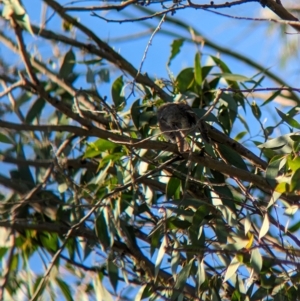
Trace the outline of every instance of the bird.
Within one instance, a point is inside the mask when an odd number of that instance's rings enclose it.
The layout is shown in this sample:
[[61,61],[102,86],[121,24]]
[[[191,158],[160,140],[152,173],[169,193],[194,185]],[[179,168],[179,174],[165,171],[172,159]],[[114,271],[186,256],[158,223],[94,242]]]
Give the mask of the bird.
[[180,152],[186,152],[190,149],[189,145],[185,139],[187,135],[195,132],[198,130],[201,134],[203,140],[209,143],[210,139],[207,134],[206,125],[204,121],[199,118],[188,104],[182,102],[180,103],[166,103],[159,107],[157,114],[158,123],[159,127],[165,138],[174,143],[176,143]]

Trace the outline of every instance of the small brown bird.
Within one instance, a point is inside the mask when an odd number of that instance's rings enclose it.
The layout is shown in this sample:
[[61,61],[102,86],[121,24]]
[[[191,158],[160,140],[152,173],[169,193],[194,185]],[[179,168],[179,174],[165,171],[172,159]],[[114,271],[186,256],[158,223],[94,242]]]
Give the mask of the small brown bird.
[[[184,103],[165,103],[158,109],[157,114],[158,121],[159,127],[162,132],[166,138],[174,143],[177,143],[180,152],[185,152],[189,150],[189,144],[185,141],[185,137],[189,134],[199,131],[201,134],[204,141],[210,142],[205,125],[205,122],[200,120],[199,119],[190,106]],[[195,128],[196,124],[198,126]]]

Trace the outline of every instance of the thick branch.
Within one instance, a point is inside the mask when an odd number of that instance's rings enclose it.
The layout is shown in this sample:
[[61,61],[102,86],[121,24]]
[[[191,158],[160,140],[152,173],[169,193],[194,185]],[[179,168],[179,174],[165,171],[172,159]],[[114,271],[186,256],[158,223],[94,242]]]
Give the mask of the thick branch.
[[[280,4],[273,0],[260,0],[261,4],[264,6],[266,6],[271,10],[278,16],[282,19],[284,20],[293,21],[299,21],[299,19],[295,17],[290,13]],[[292,27],[299,32],[300,32],[300,25],[291,24]]]
[[[84,33],[93,41],[97,44],[100,56],[106,59],[112,63],[116,65],[122,70],[127,71],[137,82],[150,87],[163,99],[166,101],[171,101],[172,99],[167,93],[158,86],[149,78],[147,74],[138,74],[138,70],[126,60],[122,56],[116,52],[106,43],[101,40],[97,35],[74,18],[69,15],[65,12],[64,7],[59,4],[53,0],[44,0],[49,6],[65,20],[71,24],[76,27]],[[94,47],[93,45],[89,45],[89,47]]]

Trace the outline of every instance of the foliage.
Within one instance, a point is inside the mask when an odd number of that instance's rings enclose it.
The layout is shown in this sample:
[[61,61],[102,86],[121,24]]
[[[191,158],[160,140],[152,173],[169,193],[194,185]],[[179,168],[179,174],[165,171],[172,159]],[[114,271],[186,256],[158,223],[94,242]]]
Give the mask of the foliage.
[[[264,300],[298,300],[300,296],[300,246],[297,216],[300,189],[299,124],[297,117],[300,101],[296,89],[290,88],[286,80],[247,58],[200,36],[198,32],[180,20],[166,16],[162,21],[174,28],[172,32],[157,27],[156,32],[172,38],[169,59],[165,62],[169,73],[169,79],[155,78],[142,70],[143,60],[139,70],[87,26],[80,22],[75,11],[97,11],[88,7],[64,7],[54,0],[44,0],[62,26],[62,30],[31,24],[25,9],[17,0],[7,0],[2,3],[2,21],[6,28],[0,32],[1,52],[0,80],[2,85],[0,118],[0,132],[2,171],[0,175],[1,193],[0,229],[1,233],[0,256],[2,262],[0,300]],[[161,104],[169,101],[188,101],[198,117],[205,119],[211,143],[206,143],[196,134],[188,138],[192,151],[180,154],[177,145],[165,141],[157,126],[156,111]],[[196,45],[193,64],[184,68],[175,75],[170,72],[185,44],[191,42]],[[105,3],[106,10],[117,9],[123,18],[122,9],[138,3],[136,9],[151,18],[162,17],[138,1],[128,1],[114,5]],[[247,64],[256,70],[252,77],[234,73],[223,54],[230,55],[239,64]],[[259,1],[266,7],[278,8],[277,14],[285,20],[296,21],[279,2]],[[164,13],[174,12],[189,5],[195,8],[218,8],[218,4],[200,5],[175,1]],[[263,83],[273,81],[277,88],[264,88]],[[293,105],[278,108],[275,100]],[[266,115],[274,118],[268,127],[264,120]],[[139,24],[148,25],[149,18],[142,17]],[[203,59],[204,48],[210,55]],[[292,25],[298,31],[299,25],[295,21]],[[180,31],[193,33],[191,38]],[[12,64],[12,58],[17,58],[17,64]],[[231,6],[226,2],[223,7]]]

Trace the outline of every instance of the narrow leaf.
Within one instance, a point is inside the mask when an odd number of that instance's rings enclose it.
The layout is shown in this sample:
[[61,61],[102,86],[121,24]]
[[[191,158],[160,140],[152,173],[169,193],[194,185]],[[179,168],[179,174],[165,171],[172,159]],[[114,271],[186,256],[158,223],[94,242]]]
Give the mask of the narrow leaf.
[[283,120],[287,123],[292,127],[295,128],[300,129],[300,124],[294,119],[286,114],[285,114],[278,109],[276,107],[276,110],[278,114],[282,119]]
[[67,79],[72,72],[75,65],[76,58],[74,53],[72,49],[70,49],[66,54],[64,58],[59,72],[59,76],[63,79]]
[[262,103],[261,107],[264,106],[275,99],[277,96],[281,94],[281,90],[279,90],[277,91],[270,96],[269,98],[265,100],[263,104]]
[[176,300],[176,299],[180,294],[180,292],[186,283],[188,278],[195,259],[191,259],[187,265],[183,267],[181,271],[179,273],[174,287],[175,291],[174,289],[171,299],[172,300]]
[[5,135],[1,133],[0,134],[0,142],[8,144],[13,144],[13,141],[9,140],[11,139],[9,138]]
[[262,257],[258,248],[256,248],[252,250],[251,254],[250,263],[255,272],[258,274],[260,273],[262,266]]
[[259,239],[260,239],[264,236],[265,236],[268,231],[270,226],[269,221],[268,215],[266,213],[260,230],[259,235]]
[[116,79],[113,84],[111,92],[113,101],[116,108],[117,108],[122,105],[124,105],[126,104],[126,100],[124,96],[122,94],[123,88],[124,86],[123,77],[122,75]]
[[225,282],[235,274],[241,263],[240,262],[237,256],[234,256],[232,260],[226,271],[223,282]]
[[117,290],[118,278],[118,268],[111,259],[110,256],[107,261],[107,269],[110,282],[116,293]]
[[25,119],[26,123],[32,123],[32,122],[35,118],[39,118],[43,109],[45,105],[45,101],[44,98],[38,98],[33,104],[30,109],[29,109]]
[[164,255],[166,250],[165,249],[167,246],[167,240],[166,236],[164,236],[160,247],[158,253],[157,258],[155,264],[155,278],[156,278],[159,272],[162,261]]
[[71,290],[69,285],[64,281],[60,278],[56,278],[56,281],[62,293],[67,301],[72,301],[75,299],[73,299]]
[[246,164],[240,155],[236,152],[227,146],[225,145],[220,144],[218,148],[223,157],[231,164],[235,166],[244,170],[248,171],[248,168]]
[[229,73],[219,73],[221,74],[217,73],[219,74],[213,74],[213,75],[222,77],[223,78],[230,81],[240,81],[242,82],[247,81],[251,81],[251,79],[246,77],[242,75]]
[[244,225],[244,231],[245,235],[250,231],[251,227],[251,221],[250,216],[247,210],[247,214],[245,218]]
[[180,196],[180,180],[178,178],[172,177],[171,177],[167,185],[166,190],[166,194],[167,198],[171,198],[178,199]]
[[200,54],[198,51],[195,56],[194,67],[195,79],[196,83],[200,86],[202,85],[202,77],[201,60]]
[[202,286],[200,285],[205,282],[206,276],[204,264],[204,260],[201,260],[201,262],[198,262],[198,269],[197,273],[198,287]]

